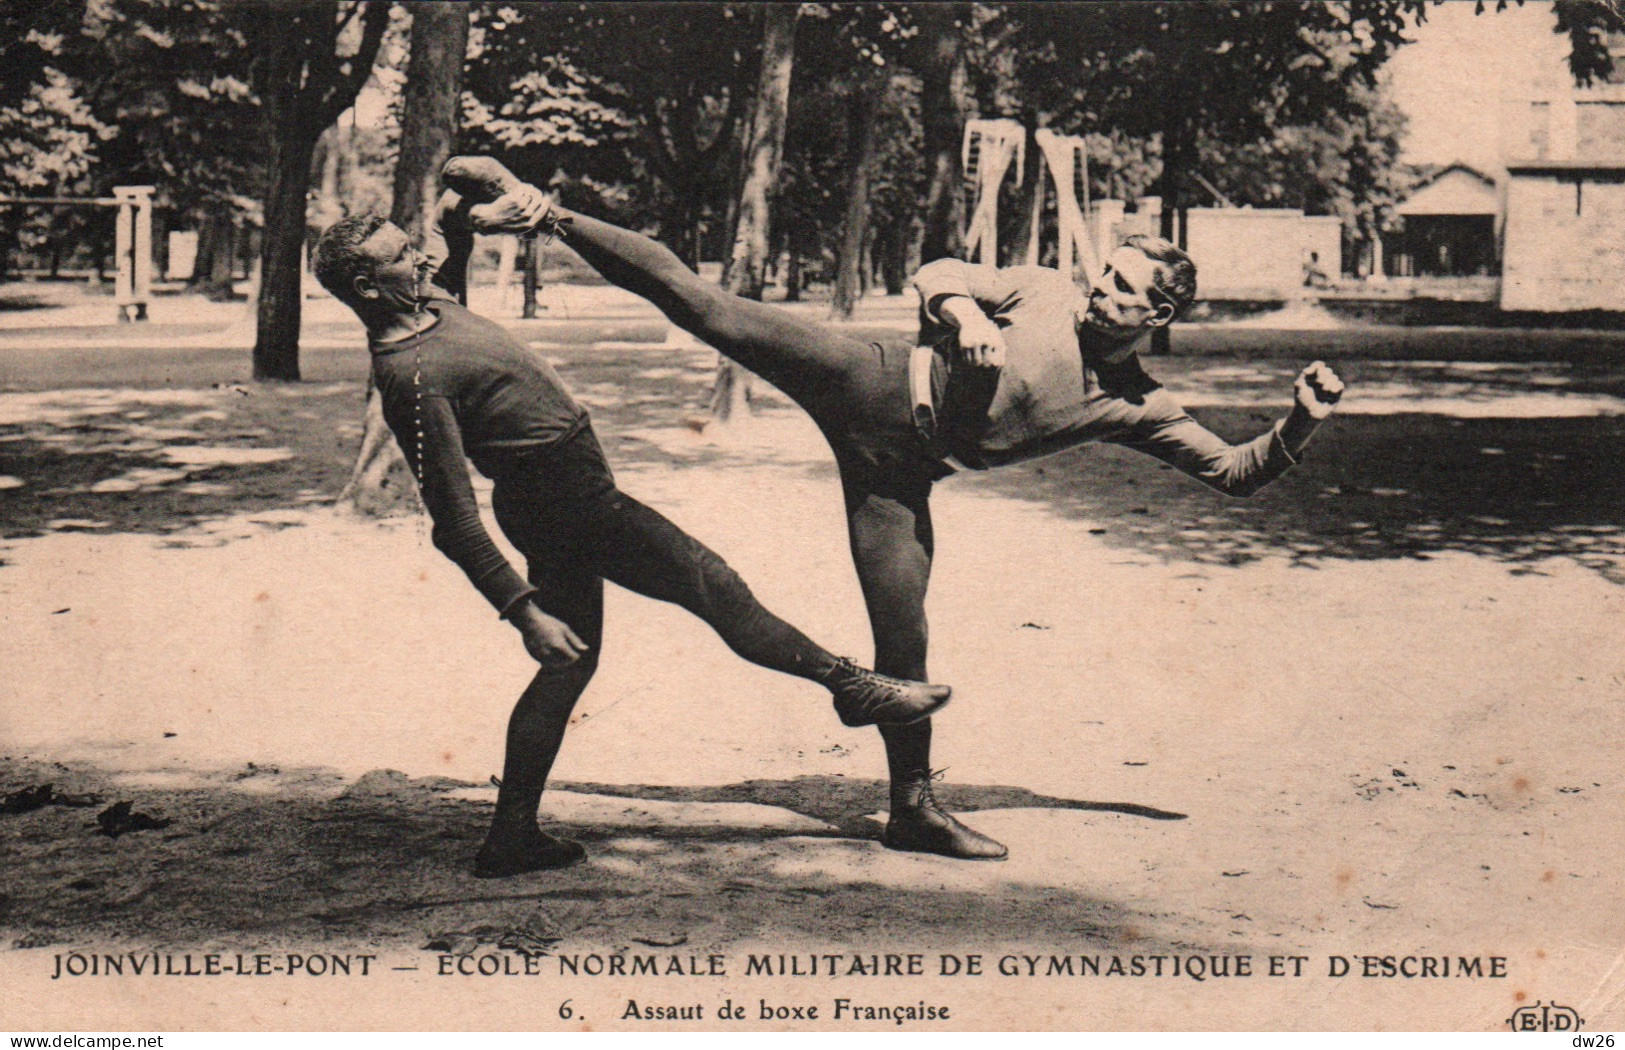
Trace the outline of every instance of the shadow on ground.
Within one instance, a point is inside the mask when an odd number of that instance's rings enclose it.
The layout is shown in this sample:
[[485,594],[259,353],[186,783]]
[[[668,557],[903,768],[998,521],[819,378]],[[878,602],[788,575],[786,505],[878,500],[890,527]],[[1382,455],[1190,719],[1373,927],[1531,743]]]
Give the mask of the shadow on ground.
[[0,537],[31,536],[53,531],[175,532],[217,517],[330,502],[348,476],[360,435],[361,388],[348,384],[290,386],[233,386],[196,390],[80,390],[0,395],[0,484],[6,488]]
[[[18,948],[129,942],[168,947],[354,943],[408,950],[434,943],[554,946],[560,951],[643,945],[715,950],[744,940],[857,948],[882,935],[890,947],[996,939],[1002,945],[1073,943],[1105,948],[1133,943],[1137,950],[1176,945],[1148,932],[1163,919],[1071,889],[1009,878],[1003,865],[969,865],[885,851],[872,841],[874,824],[862,840],[767,823],[671,806],[622,818],[619,803],[600,797],[595,819],[573,821],[569,832],[587,844],[592,859],[573,869],[496,881],[478,881],[467,873],[489,815],[489,803],[456,797],[468,785],[377,770],[348,785],[329,772],[248,767],[235,773],[148,775],[143,784],[87,768],[9,759],[0,764],[0,793],[51,781],[59,791],[133,801],[135,809],[172,822],[165,828],[109,838],[97,831],[96,808],[47,807],[0,817],[4,880],[0,896],[0,928]],[[586,790],[619,798],[722,800],[814,810],[819,818],[852,823],[882,797],[879,783],[810,777],[696,789],[574,784],[554,796],[562,806]],[[1017,788],[958,787],[948,795],[954,805],[1063,807],[1170,816],[1147,808],[1045,798]]]
[[[1366,404],[1339,415],[1318,435],[1305,462],[1252,500],[1230,501],[1140,455],[1107,445],[1092,445],[1034,463],[953,477],[943,487],[1041,505],[1084,522],[1109,545],[1164,559],[1235,565],[1279,554],[1308,569],[1328,559],[1426,558],[1450,550],[1485,556],[1530,573],[1543,558],[1566,557],[1624,583],[1625,423],[1615,400],[1625,395],[1625,371],[1615,366],[1539,363],[1350,362],[1340,366]],[[360,435],[362,385],[352,382],[290,385],[230,384],[199,389],[81,389],[0,394],[0,486],[4,488],[3,536],[26,536],[67,528],[170,533],[225,515],[328,502],[346,482]],[[716,355],[705,348],[646,344],[574,344],[543,347],[595,419],[612,463],[624,472],[767,466],[827,480],[835,472],[828,449],[781,394],[762,389],[764,437],[731,443],[698,438]],[[1233,441],[1248,438],[1273,422],[1296,369],[1293,361],[1164,359],[1149,363],[1205,425]],[[256,461],[255,450],[286,455]]]
[[[560,783],[561,789],[614,797],[680,802],[759,804],[783,808],[833,826],[842,837],[871,838],[873,825],[866,816],[888,808],[887,782],[877,780],[845,777],[805,776],[786,781],[753,780],[726,786],[676,787],[590,783]],[[1025,788],[992,786],[936,785],[934,795],[949,811],[966,812],[994,809],[1060,809],[1114,813],[1158,820],[1182,820],[1187,815],[1133,803],[1072,800],[1037,794]]]
[[[1308,568],[1325,559],[1426,558],[1441,551],[1461,551],[1492,558],[1530,573],[1543,558],[1566,557],[1625,584],[1625,527],[1618,512],[1625,502],[1625,417],[1461,419],[1417,413],[1340,417],[1316,438],[1310,454],[1297,468],[1251,500],[1228,500],[1135,453],[1109,446],[1086,447],[1043,461],[962,478],[951,483],[1003,498],[1041,502],[1059,513],[1088,521],[1108,544],[1170,559],[1234,565],[1281,554]],[[1211,429],[1235,439],[1267,426],[1269,415],[1233,409],[1205,409],[1196,413]]]
[[0,292],[0,311],[9,312],[43,310],[59,305],[47,297],[29,292],[13,291]]

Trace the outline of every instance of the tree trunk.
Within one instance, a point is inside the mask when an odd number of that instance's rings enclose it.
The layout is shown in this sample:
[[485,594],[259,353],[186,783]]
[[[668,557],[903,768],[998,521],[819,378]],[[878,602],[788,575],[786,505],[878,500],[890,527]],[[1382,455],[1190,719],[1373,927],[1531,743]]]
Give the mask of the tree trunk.
[[[260,7],[255,44],[262,54],[257,81],[266,121],[269,186],[265,201],[253,367],[254,379],[296,382],[300,378],[299,346],[307,201],[316,140],[353,102],[370,73],[389,18],[390,4],[344,4],[306,0],[275,0]],[[354,55],[345,59],[337,53],[342,29],[360,15],[361,41]]]
[[221,202],[211,202],[202,216],[199,225],[198,247],[188,287],[200,292],[211,301],[228,301],[234,294],[233,280],[237,247],[233,219],[229,206]]
[[256,380],[299,381],[299,341],[303,288],[303,251],[306,234],[306,208],[316,136],[301,126],[275,132],[269,145],[270,186],[266,197],[255,347],[253,351],[253,376]]
[[21,209],[15,208],[0,209],[0,283],[10,279],[13,272],[13,258],[20,244]]
[[227,301],[236,297],[235,280],[238,246],[237,227],[228,205],[219,204],[211,212],[207,221],[213,232],[213,248],[208,269],[202,274],[203,290],[205,297],[212,301]]
[[745,143],[745,166],[738,207],[738,224],[729,259],[729,290],[746,298],[761,299],[768,251],[769,210],[779,174],[793,60],[793,51],[798,5],[774,4],[763,7],[764,39],[757,93]]
[[153,272],[157,280],[167,280],[169,276],[170,257],[169,244],[170,210],[154,208],[152,216],[152,240]]
[[409,467],[384,419],[381,398],[369,375],[362,443],[350,478],[338,497],[338,504],[350,506],[361,514],[378,517],[412,514],[421,509]]
[[[415,244],[421,244],[430,227],[441,190],[439,174],[452,153],[457,126],[463,68],[469,37],[469,11],[460,5],[416,1],[408,5],[413,17],[410,35],[410,54],[404,97],[399,155],[395,171],[391,221],[404,230]],[[381,396],[369,378],[362,440],[351,478],[339,498],[364,515],[379,516],[415,512],[419,507],[404,457],[389,431],[382,410]],[[530,269],[526,269],[526,317],[534,316],[534,285]],[[535,240],[526,238],[527,249]]]
[[[1183,110],[1170,98],[1163,106],[1162,167],[1157,184],[1161,200],[1159,235],[1165,240],[1184,239],[1181,220],[1183,211],[1182,188],[1184,171],[1191,153],[1191,129]],[[1153,329],[1149,350],[1152,355],[1168,355],[1171,350],[1171,334],[1168,325]]]
[[317,143],[318,169],[317,186],[314,196],[312,213],[309,218],[310,225],[317,230],[324,230],[344,217],[346,212],[340,187],[340,178],[344,152],[347,148],[345,130],[341,124],[335,124],[320,135]]
[[395,171],[391,220],[408,233],[414,243],[420,243],[431,222],[440,191],[439,175],[452,150],[457,131],[463,69],[469,36],[469,10],[462,5],[439,2],[414,2],[407,5],[413,16],[410,38],[410,56],[404,93],[399,155]]
[[913,9],[921,30],[917,39],[916,70],[921,78],[920,109],[929,179],[924,206],[924,234],[921,252],[921,265],[945,257],[957,257],[963,250],[964,203],[960,158],[965,120],[964,101],[965,59],[958,20],[969,15],[969,4],[917,4]]
[[882,280],[887,294],[893,296],[904,294],[907,288],[907,260],[909,245],[909,228],[907,222],[895,221],[884,228],[880,237],[881,251],[880,267]]
[[199,215],[194,212],[198,230],[198,236],[192,271],[188,278],[187,291],[198,291],[203,288],[217,251],[216,239],[217,235],[212,208]]
[[734,287],[735,254],[733,248],[738,240],[741,212],[741,198],[748,175],[750,156],[749,146],[752,130],[752,117],[746,119],[740,131],[740,139],[734,150],[734,164],[729,186],[723,223],[723,241],[721,281],[724,287]]
[[541,253],[537,237],[533,236],[522,237],[520,252],[523,266],[522,283],[522,300],[521,315],[523,319],[535,319],[538,313],[538,294],[540,286],[540,278]]
[[[762,6],[763,44],[755,102],[744,141],[744,173],[738,201],[737,224],[727,263],[726,290],[747,298],[761,300],[764,286],[770,224],[770,203],[778,182],[794,55],[794,36],[800,8],[795,4],[771,4]],[[725,425],[742,418],[750,412],[751,378],[748,372],[729,359],[719,356],[709,423]]]
[[784,282],[785,302],[800,302],[803,285],[803,266],[801,254],[801,246],[796,227],[792,222],[786,232],[786,260]]
[[853,86],[848,112],[847,198],[837,250],[836,276],[831,313],[832,318],[846,319],[851,317],[864,290],[864,249],[869,228],[870,194],[878,153],[878,121],[883,82],[873,77],[865,77]]

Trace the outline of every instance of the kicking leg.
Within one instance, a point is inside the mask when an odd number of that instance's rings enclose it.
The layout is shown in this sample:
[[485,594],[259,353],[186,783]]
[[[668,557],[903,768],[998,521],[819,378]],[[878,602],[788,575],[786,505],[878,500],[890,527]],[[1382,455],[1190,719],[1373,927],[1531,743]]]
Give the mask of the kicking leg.
[[559,209],[560,237],[608,280],[652,302],[671,321],[778,387],[816,418],[832,392],[846,385],[844,378],[855,362],[868,352],[866,345],[837,331],[802,320],[785,310],[736,296],[698,276],[666,247],[648,237],[589,217]]
[[601,499],[579,527],[581,535],[591,537],[586,548],[594,570],[609,580],[645,596],[677,604],[705,620],[735,653],[754,664],[821,683],[834,692],[836,711],[847,725],[904,724],[927,718],[948,702],[950,689],[876,675],[831,654],[761,605],[744,581],[720,557],[652,509],[618,490]]
[[[845,470],[843,479],[852,552],[866,604],[876,648],[875,668],[888,676],[925,677],[928,631],[924,606],[934,545],[929,503],[930,482],[877,486],[864,479],[860,470]],[[881,726],[891,781],[890,816],[882,841],[889,848],[967,859],[1003,859],[1006,847],[959,822],[934,800],[930,762],[931,730],[929,720],[908,726]]]
[[545,566],[532,564],[531,578],[541,592],[531,598],[544,611],[568,624],[589,648],[576,662],[560,669],[541,668],[515,705],[508,725],[504,766],[495,814],[485,842],[476,860],[475,875],[484,878],[505,877],[532,871],[565,867],[585,859],[585,851],[579,844],[547,835],[537,827],[537,810],[550,770],[559,752],[574,707],[596,671],[602,639],[603,581],[596,575],[550,563]]

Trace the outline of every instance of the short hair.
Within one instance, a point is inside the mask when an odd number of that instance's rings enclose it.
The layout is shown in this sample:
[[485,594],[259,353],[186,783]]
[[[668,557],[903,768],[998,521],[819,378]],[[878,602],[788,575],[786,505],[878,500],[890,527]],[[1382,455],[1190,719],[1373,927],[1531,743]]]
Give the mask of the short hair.
[[1128,237],[1123,243],[1140,251],[1157,264],[1152,287],[1173,306],[1176,319],[1188,310],[1195,300],[1197,287],[1197,273],[1195,264],[1187,254],[1168,240],[1150,235],[1139,234]]
[[346,304],[354,298],[355,277],[372,272],[373,260],[360,251],[360,246],[388,222],[387,218],[371,213],[363,213],[344,218],[330,226],[319,238],[313,253],[313,272],[321,286]]

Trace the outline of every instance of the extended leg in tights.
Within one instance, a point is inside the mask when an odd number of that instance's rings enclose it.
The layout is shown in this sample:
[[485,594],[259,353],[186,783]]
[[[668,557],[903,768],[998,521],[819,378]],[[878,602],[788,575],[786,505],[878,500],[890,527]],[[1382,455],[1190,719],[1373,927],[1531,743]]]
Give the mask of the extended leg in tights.
[[743,580],[723,559],[654,510],[622,492],[616,492],[602,501],[578,528],[583,539],[582,558],[601,576],[634,592],[680,606],[704,620],[736,654],[758,666],[821,682],[835,666],[836,659],[793,626],[763,607]]
[[832,329],[804,321],[783,309],[735,296],[695,274],[668,248],[645,236],[578,214],[566,213],[560,237],[608,280],[652,302],[671,321],[770,382],[819,419],[831,393],[841,390],[855,354],[864,354],[864,344]]
[[[844,471],[843,482],[852,555],[867,608],[875,649],[875,670],[898,677],[925,681],[928,637],[925,603],[934,547],[929,501],[930,482],[924,482],[898,490],[871,485],[852,471]],[[883,727],[890,775],[894,783],[929,771],[931,732],[929,720],[911,726]]]

